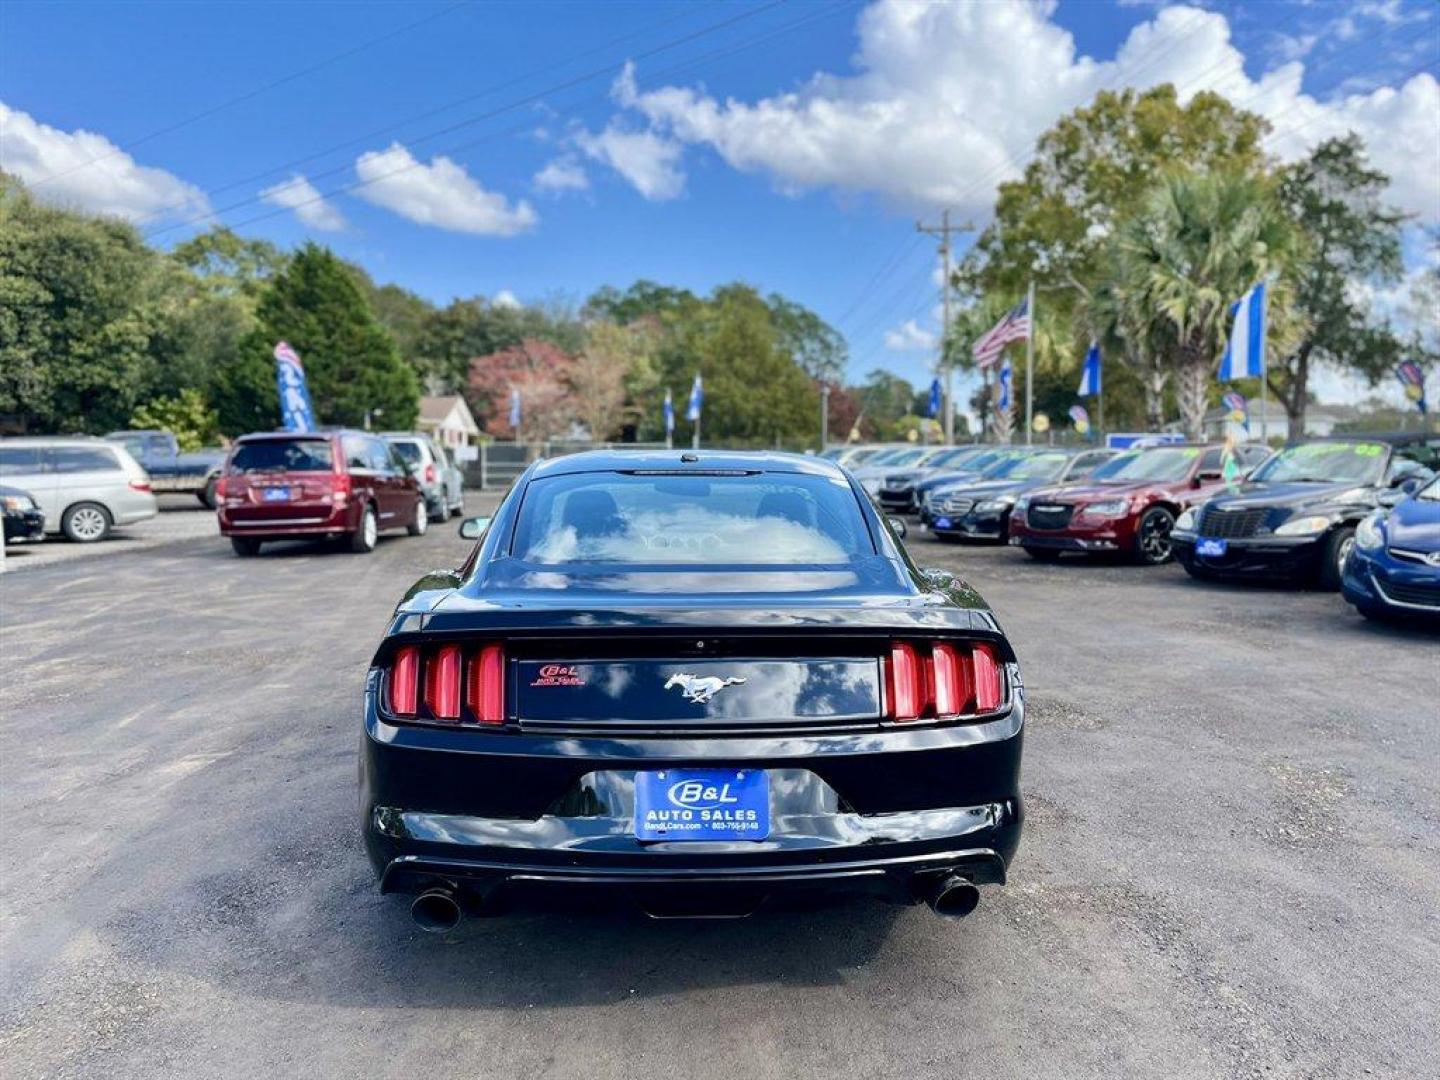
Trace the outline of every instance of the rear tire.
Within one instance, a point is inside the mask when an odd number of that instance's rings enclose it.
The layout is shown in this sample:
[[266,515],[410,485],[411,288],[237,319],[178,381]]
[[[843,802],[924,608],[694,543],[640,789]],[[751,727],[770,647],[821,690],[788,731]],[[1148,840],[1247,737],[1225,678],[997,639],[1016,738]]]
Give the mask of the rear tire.
[[1326,591],[1334,591],[1340,588],[1344,562],[1353,546],[1355,530],[1352,526],[1341,526],[1333,531],[1324,545],[1317,582],[1319,588]]
[[261,546],[261,541],[257,539],[248,537],[231,537],[231,543],[235,554],[240,557],[253,557],[259,554]]
[[197,497],[204,506],[211,510],[216,509],[218,504],[216,490],[218,478],[212,476],[201,491],[197,493]]
[[348,538],[348,548],[352,553],[361,554],[367,554],[373,551],[378,541],[378,520],[373,507],[367,504],[363,509],[360,525]]
[[426,501],[423,499],[417,500],[411,521],[407,524],[407,531],[410,536],[417,537],[424,535],[427,530],[431,518]]
[[1051,563],[1058,562],[1062,553],[1055,549],[1024,546],[1023,549],[1028,556],[1037,561],[1044,563]]
[[1173,552],[1170,536],[1176,516],[1164,507],[1154,506],[1145,512],[1137,525],[1134,552],[1135,559],[1143,565],[1161,565],[1171,560]]
[[90,543],[102,541],[110,534],[113,520],[109,512],[103,505],[92,502],[80,502],[67,508],[61,517],[61,530],[69,540],[76,543]]

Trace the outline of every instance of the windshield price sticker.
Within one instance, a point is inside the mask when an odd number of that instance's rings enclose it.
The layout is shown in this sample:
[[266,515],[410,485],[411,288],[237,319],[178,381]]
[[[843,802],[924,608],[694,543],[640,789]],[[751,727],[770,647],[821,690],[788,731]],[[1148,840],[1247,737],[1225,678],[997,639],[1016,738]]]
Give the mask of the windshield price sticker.
[[635,802],[635,835],[642,840],[763,840],[770,830],[768,775],[762,770],[704,769],[676,769],[636,773]]

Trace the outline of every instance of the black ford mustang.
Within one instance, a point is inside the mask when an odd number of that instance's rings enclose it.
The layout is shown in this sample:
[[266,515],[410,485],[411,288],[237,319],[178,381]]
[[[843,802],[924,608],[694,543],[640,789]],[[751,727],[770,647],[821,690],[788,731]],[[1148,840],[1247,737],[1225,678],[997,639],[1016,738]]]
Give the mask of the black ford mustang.
[[1023,689],[1013,650],[980,596],[945,572],[920,572],[854,481],[830,462],[793,455],[677,452],[585,453],[532,465],[489,519],[461,527],[479,543],[459,571],[423,577],[400,603],[367,677],[359,791],[365,841],[383,891],[410,894],[417,924],[438,931],[529,892],[589,888],[624,896],[654,915],[746,914],[772,896],[792,891],[864,891],[962,916],[975,908],[979,884],[1002,884],[1019,840]]

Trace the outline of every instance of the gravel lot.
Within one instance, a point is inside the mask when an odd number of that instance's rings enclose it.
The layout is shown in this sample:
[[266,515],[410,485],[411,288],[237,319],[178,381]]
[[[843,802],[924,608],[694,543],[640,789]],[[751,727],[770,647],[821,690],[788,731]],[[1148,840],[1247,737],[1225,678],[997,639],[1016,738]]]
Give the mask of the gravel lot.
[[529,914],[475,922],[440,940],[414,932],[402,902],[378,896],[356,835],[354,779],[360,681],[386,615],[406,584],[426,568],[457,563],[466,547],[448,527],[420,539],[390,538],[369,558],[296,547],[242,562],[213,536],[102,553],[1,578],[0,766],[5,827],[0,834],[0,1058],[5,1076],[703,1077],[1284,1077],[1435,1076],[1440,1047],[1434,997],[1440,962],[1440,657],[1435,636],[1366,625],[1334,595],[1194,585],[1176,568],[1033,564],[1017,551],[947,546],[911,537],[918,562],[958,569],[993,603],[1020,651],[1032,703],[1026,761],[1027,831],[1008,888],[986,890],[978,913],[960,923],[866,902],[737,922],[657,923],[615,915]]

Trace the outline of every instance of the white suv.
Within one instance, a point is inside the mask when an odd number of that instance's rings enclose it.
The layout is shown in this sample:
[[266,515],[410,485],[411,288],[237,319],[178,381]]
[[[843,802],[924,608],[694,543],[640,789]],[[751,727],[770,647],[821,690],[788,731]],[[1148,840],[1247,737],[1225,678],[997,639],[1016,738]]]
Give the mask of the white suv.
[[113,526],[132,524],[155,516],[159,508],[147,474],[123,446],[98,439],[81,437],[21,437],[0,439],[0,481],[29,493],[44,513],[47,533],[62,533],[73,542],[88,543],[105,539]]

